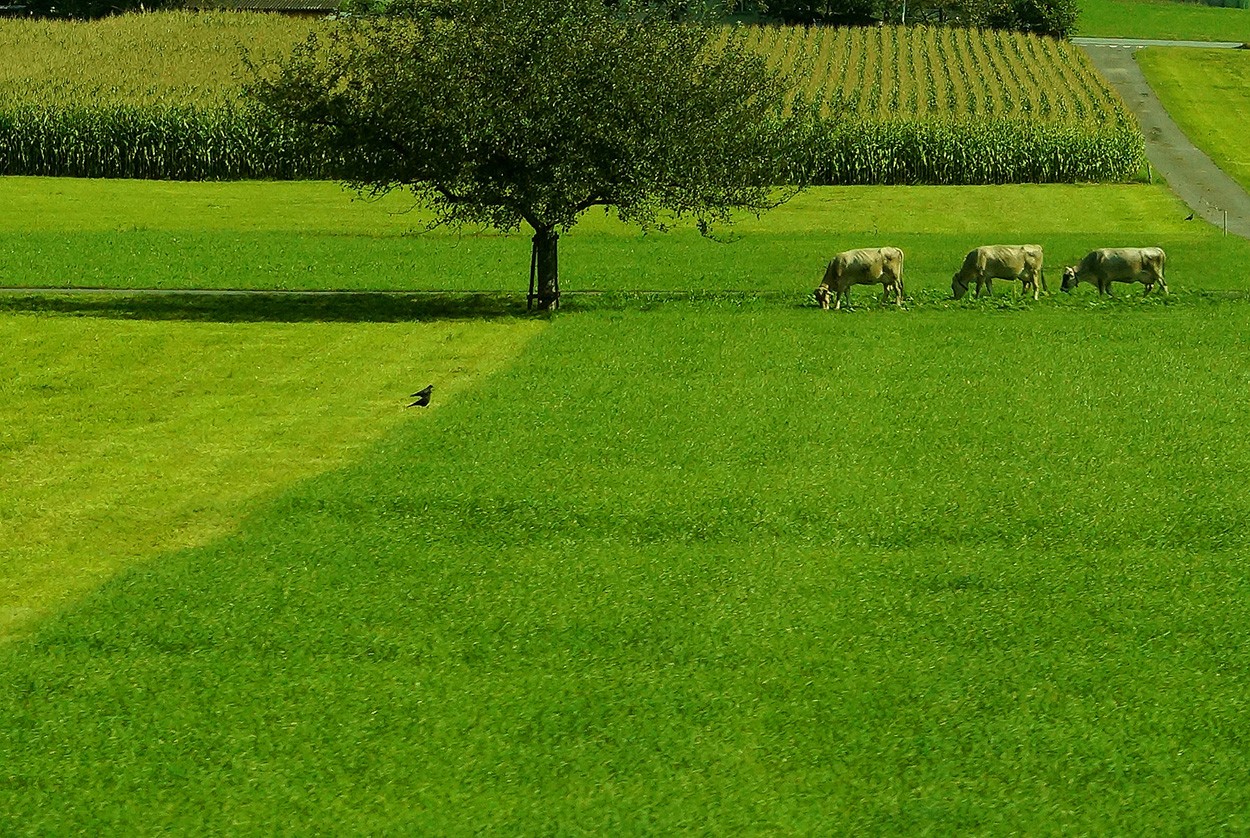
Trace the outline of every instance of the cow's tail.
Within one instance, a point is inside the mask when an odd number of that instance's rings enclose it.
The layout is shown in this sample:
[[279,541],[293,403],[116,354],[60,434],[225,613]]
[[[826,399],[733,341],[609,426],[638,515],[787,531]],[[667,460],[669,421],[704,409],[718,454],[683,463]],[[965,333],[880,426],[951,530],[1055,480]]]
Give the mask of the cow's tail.
[[1043,293],[1049,294],[1049,292],[1045,277],[1044,268],[1039,270],[1039,276],[1041,287]]

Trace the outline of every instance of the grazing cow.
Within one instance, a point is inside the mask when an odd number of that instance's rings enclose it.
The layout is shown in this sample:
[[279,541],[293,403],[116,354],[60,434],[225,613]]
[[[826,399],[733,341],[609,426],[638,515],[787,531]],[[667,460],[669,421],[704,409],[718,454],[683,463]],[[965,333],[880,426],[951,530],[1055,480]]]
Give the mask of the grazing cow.
[[1077,267],[1064,268],[1061,290],[1068,292],[1083,280],[1094,283],[1100,294],[1111,296],[1111,282],[1141,282],[1145,287],[1144,294],[1149,294],[1157,282],[1165,294],[1169,294],[1164,275],[1166,255],[1162,249],[1157,247],[1139,248],[1105,248],[1092,251],[1083,258]]
[[897,305],[903,305],[904,287],[902,278],[904,254],[898,247],[881,247],[850,250],[839,253],[829,262],[823,279],[814,294],[822,309],[828,310],[831,290],[835,298],[835,310],[840,309],[844,299],[849,306],[849,290],[852,285],[867,285],[880,283],[883,288],[883,302],[887,301],[892,291]]
[[992,296],[992,282],[994,278],[1022,281],[1022,293],[1027,293],[1032,287],[1034,300],[1039,299],[1041,290],[1047,290],[1043,270],[1043,248],[1039,245],[990,245],[976,248],[968,253],[959,271],[954,274],[952,281],[952,290],[955,299],[960,299],[967,293],[970,282],[975,281],[977,298],[981,296],[983,290]]

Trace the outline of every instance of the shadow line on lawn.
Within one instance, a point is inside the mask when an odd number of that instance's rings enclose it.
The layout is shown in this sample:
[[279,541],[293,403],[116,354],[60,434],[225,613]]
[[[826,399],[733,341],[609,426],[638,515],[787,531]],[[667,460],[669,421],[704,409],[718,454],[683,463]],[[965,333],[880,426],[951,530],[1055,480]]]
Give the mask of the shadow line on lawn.
[[525,296],[482,292],[318,292],[114,290],[90,289],[0,289],[0,312],[165,321],[232,322],[398,322],[440,320],[479,320],[526,316]]

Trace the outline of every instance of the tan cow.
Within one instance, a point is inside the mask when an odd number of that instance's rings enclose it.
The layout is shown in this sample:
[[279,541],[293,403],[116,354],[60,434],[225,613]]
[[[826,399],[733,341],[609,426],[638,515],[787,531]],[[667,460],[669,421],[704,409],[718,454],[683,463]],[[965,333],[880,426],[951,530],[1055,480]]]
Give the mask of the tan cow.
[[1083,258],[1077,267],[1064,268],[1061,290],[1068,292],[1082,281],[1092,282],[1101,294],[1111,295],[1111,282],[1141,282],[1145,287],[1144,294],[1149,294],[1157,282],[1166,295],[1168,291],[1164,275],[1165,271],[1166,254],[1161,248],[1155,247],[1139,248],[1105,248],[1092,251]]
[[1032,288],[1034,300],[1039,299],[1041,290],[1047,290],[1043,270],[1043,248],[1039,245],[992,245],[975,248],[967,254],[960,270],[955,273],[952,280],[952,290],[955,299],[960,299],[967,293],[970,282],[975,281],[977,298],[981,296],[983,288],[987,294],[992,294],[992,282],[994,278],[1022,281],[1022,293],[1026,293]]
[[852,285],[868,285],[880,283],[883,288],[883,302],[887,301],[892,291],[897,306],[903,305],[904,287],[902,278],[904,254],[898,247],[881,247],[849,250],[839,253],[829,262],[821,284],[816,289],[814,294],[822,309],[828,310],[831,290],[835,299],[835,310],[840,309],[844,299],[849,306],[849,290]]

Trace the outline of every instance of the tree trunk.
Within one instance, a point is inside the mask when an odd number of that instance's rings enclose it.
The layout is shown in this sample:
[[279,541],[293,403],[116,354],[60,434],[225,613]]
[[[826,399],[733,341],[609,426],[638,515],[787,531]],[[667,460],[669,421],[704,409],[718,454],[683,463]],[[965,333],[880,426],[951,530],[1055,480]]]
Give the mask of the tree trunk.
[[537,229],[532,240],[531,280],[528,302],[531,307],[536,303],[539,310],[548,310],[559,307],[558,259],[557,255],[558,233],[554,228],[546,227]]

